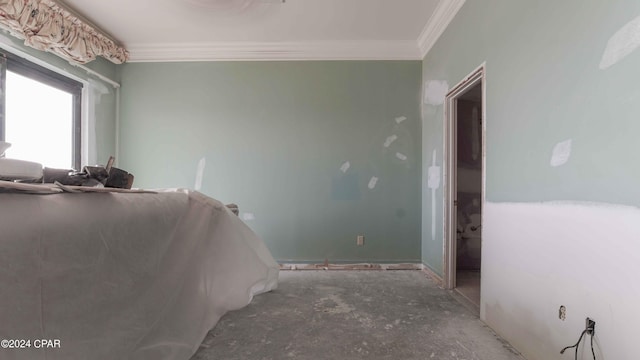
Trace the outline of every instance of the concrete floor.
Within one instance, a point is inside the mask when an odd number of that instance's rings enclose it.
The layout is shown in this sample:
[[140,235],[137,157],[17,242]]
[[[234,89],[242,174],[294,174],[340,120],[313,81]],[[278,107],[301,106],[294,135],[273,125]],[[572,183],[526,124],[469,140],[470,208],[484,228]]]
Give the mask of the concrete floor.
[[278,290],[255,297],[252,303],[243,309],[226,314],[207,336],[200,348],[191,360],[276,359],[393,359],[522,360],[515,350],[499,338],[470,311],[454,299],[450,292],[439,288],[420,271],[281,271]]
[[456,270],[456,290],[476,307],[477,312],[479,312],[481,295],[480,290],[480,271],[466,270]]

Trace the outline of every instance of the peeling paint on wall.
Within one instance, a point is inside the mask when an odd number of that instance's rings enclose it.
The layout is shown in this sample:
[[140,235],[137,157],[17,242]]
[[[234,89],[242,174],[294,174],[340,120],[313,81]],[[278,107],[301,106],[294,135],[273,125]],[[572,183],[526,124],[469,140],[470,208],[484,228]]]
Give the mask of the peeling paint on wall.
[[430,80],[425,82],[424,89],[424,103],[430,105],[439,105],[443,104],[447,93],[449,90],[449,84],[445,81],[434,80]]
[[603,70],[608,68],[614,65],[633,52],[640,46],[640,16],[639,16],[621,28],[609,39],[601,60],[599,67]]
[[550,163],[551,167],[557,167],[565,164],[569,160],[571,153],[572,143],[572,139],[567,140],[563,141],[556,144],[552,152]]
[[202,187],[202,183],[206,164],[206,160],[204,157],[200,159],[198,163],[196,172],[194,189],[197,191],[200,191]]

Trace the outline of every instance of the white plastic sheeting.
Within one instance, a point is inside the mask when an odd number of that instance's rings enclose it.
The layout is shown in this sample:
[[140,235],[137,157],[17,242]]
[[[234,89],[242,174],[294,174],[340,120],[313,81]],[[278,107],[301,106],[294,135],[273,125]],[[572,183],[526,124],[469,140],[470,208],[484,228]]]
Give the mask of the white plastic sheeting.
[[[148,360],[189,359],[209,331],[224,313],[247,305],[254,295],[274,289],[277,285],[278,266],[260,238],[221,203],[196,192],[176,190],[152,194],[122,194],[98,193],[41,195],[0,194],[0,339],[31,340],[31,347],[22,349],[0,349],[0,359],[54,360],[59,359],[125,359]],[[60,348],[35,348],[35,339],[59,340]]]

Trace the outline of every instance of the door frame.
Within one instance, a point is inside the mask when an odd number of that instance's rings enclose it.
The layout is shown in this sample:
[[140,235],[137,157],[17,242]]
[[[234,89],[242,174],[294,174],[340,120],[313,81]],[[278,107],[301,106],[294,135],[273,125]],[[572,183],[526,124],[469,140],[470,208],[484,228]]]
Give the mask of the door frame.
[[[468,75],[448,92],[445,98],[444,117],[444,170],[443,174],[444,192],[444,243],[443,260],[444,268],[443,284],[446,289],[454,289],[456,285],[457,247],[457,204],[457,109],[457,99],[477,84],[481,84],[482,97],[481,126],[482,185],[481,196],[481,209],[484,210],[485,200],[486,154],[486,63],[483,63]],[[484,217],[481,212],[481,239],[484,239]],[[482,254],[481,256],[481,268],[482,264]]]

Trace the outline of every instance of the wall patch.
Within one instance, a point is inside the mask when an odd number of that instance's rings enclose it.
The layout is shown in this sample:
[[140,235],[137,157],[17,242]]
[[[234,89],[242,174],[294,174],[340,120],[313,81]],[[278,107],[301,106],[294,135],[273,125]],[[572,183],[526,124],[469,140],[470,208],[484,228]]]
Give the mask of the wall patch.
[[572,139],[567,140],[563,141],[556,144],[552,152],[550,163],[551,167],[557,167],[565,164],[569,160],[571,153],[572,143]]
[[436,165],[436,150],[433,150],[432,157],[432,164],[433,165],[428,168],[428,178],[427,182],[428,188],[434,190],[434,191],[440,187],[440,167]]
[[340,170],[344,173],[346,173],[350,167],[350,163],[351,162],[347,161],[345,163],[344,162],[340,168]]
[[407,118],[406,116],[399,116],[401,117],[396,117],[395,120],[397,124],[399,124],[408,119]]
[[398,139],[398,136],[394,134],[388,137],[387,137],[384,143],[384,147],[388,148],[394,141]]
[[434,80],[430,80],[425,82],[424,89],[424,103],[428,105],[439,105],[443,104],[447,93],[449,90],[449,84],[445,81]]
[[199,160],[197,167],[195,181],[194,189],[197,191],[200,191],[202,187],[202,182],[204,174],[204,172],[206,164],[206,160],[204,157]]
[[242,219],[246,221],[250,221],[255,220],[255,215],[252,213],[243,213],[242,215]]
[[440,168],[436,164],[436,151],[434,148],[432,155],[432,165],[428,169],[428,186],[431,190],[431,216],[432,214],[431,223],[431,232],[432,240],[436,241],[435,240],[436,231],[435,233],[436,214],[436,200],[435,195],[436,191],[440,186]]
[[633,52],[640,46],[640,17],[637,17],[620,29],[609,39],[599,65],[600,69],[604,70],[614,65]]
[[370,189],[374,189],[376,187],[378,180],[378,178],[374,176],[374,177],[371,178],[368,184],[368,188]]

